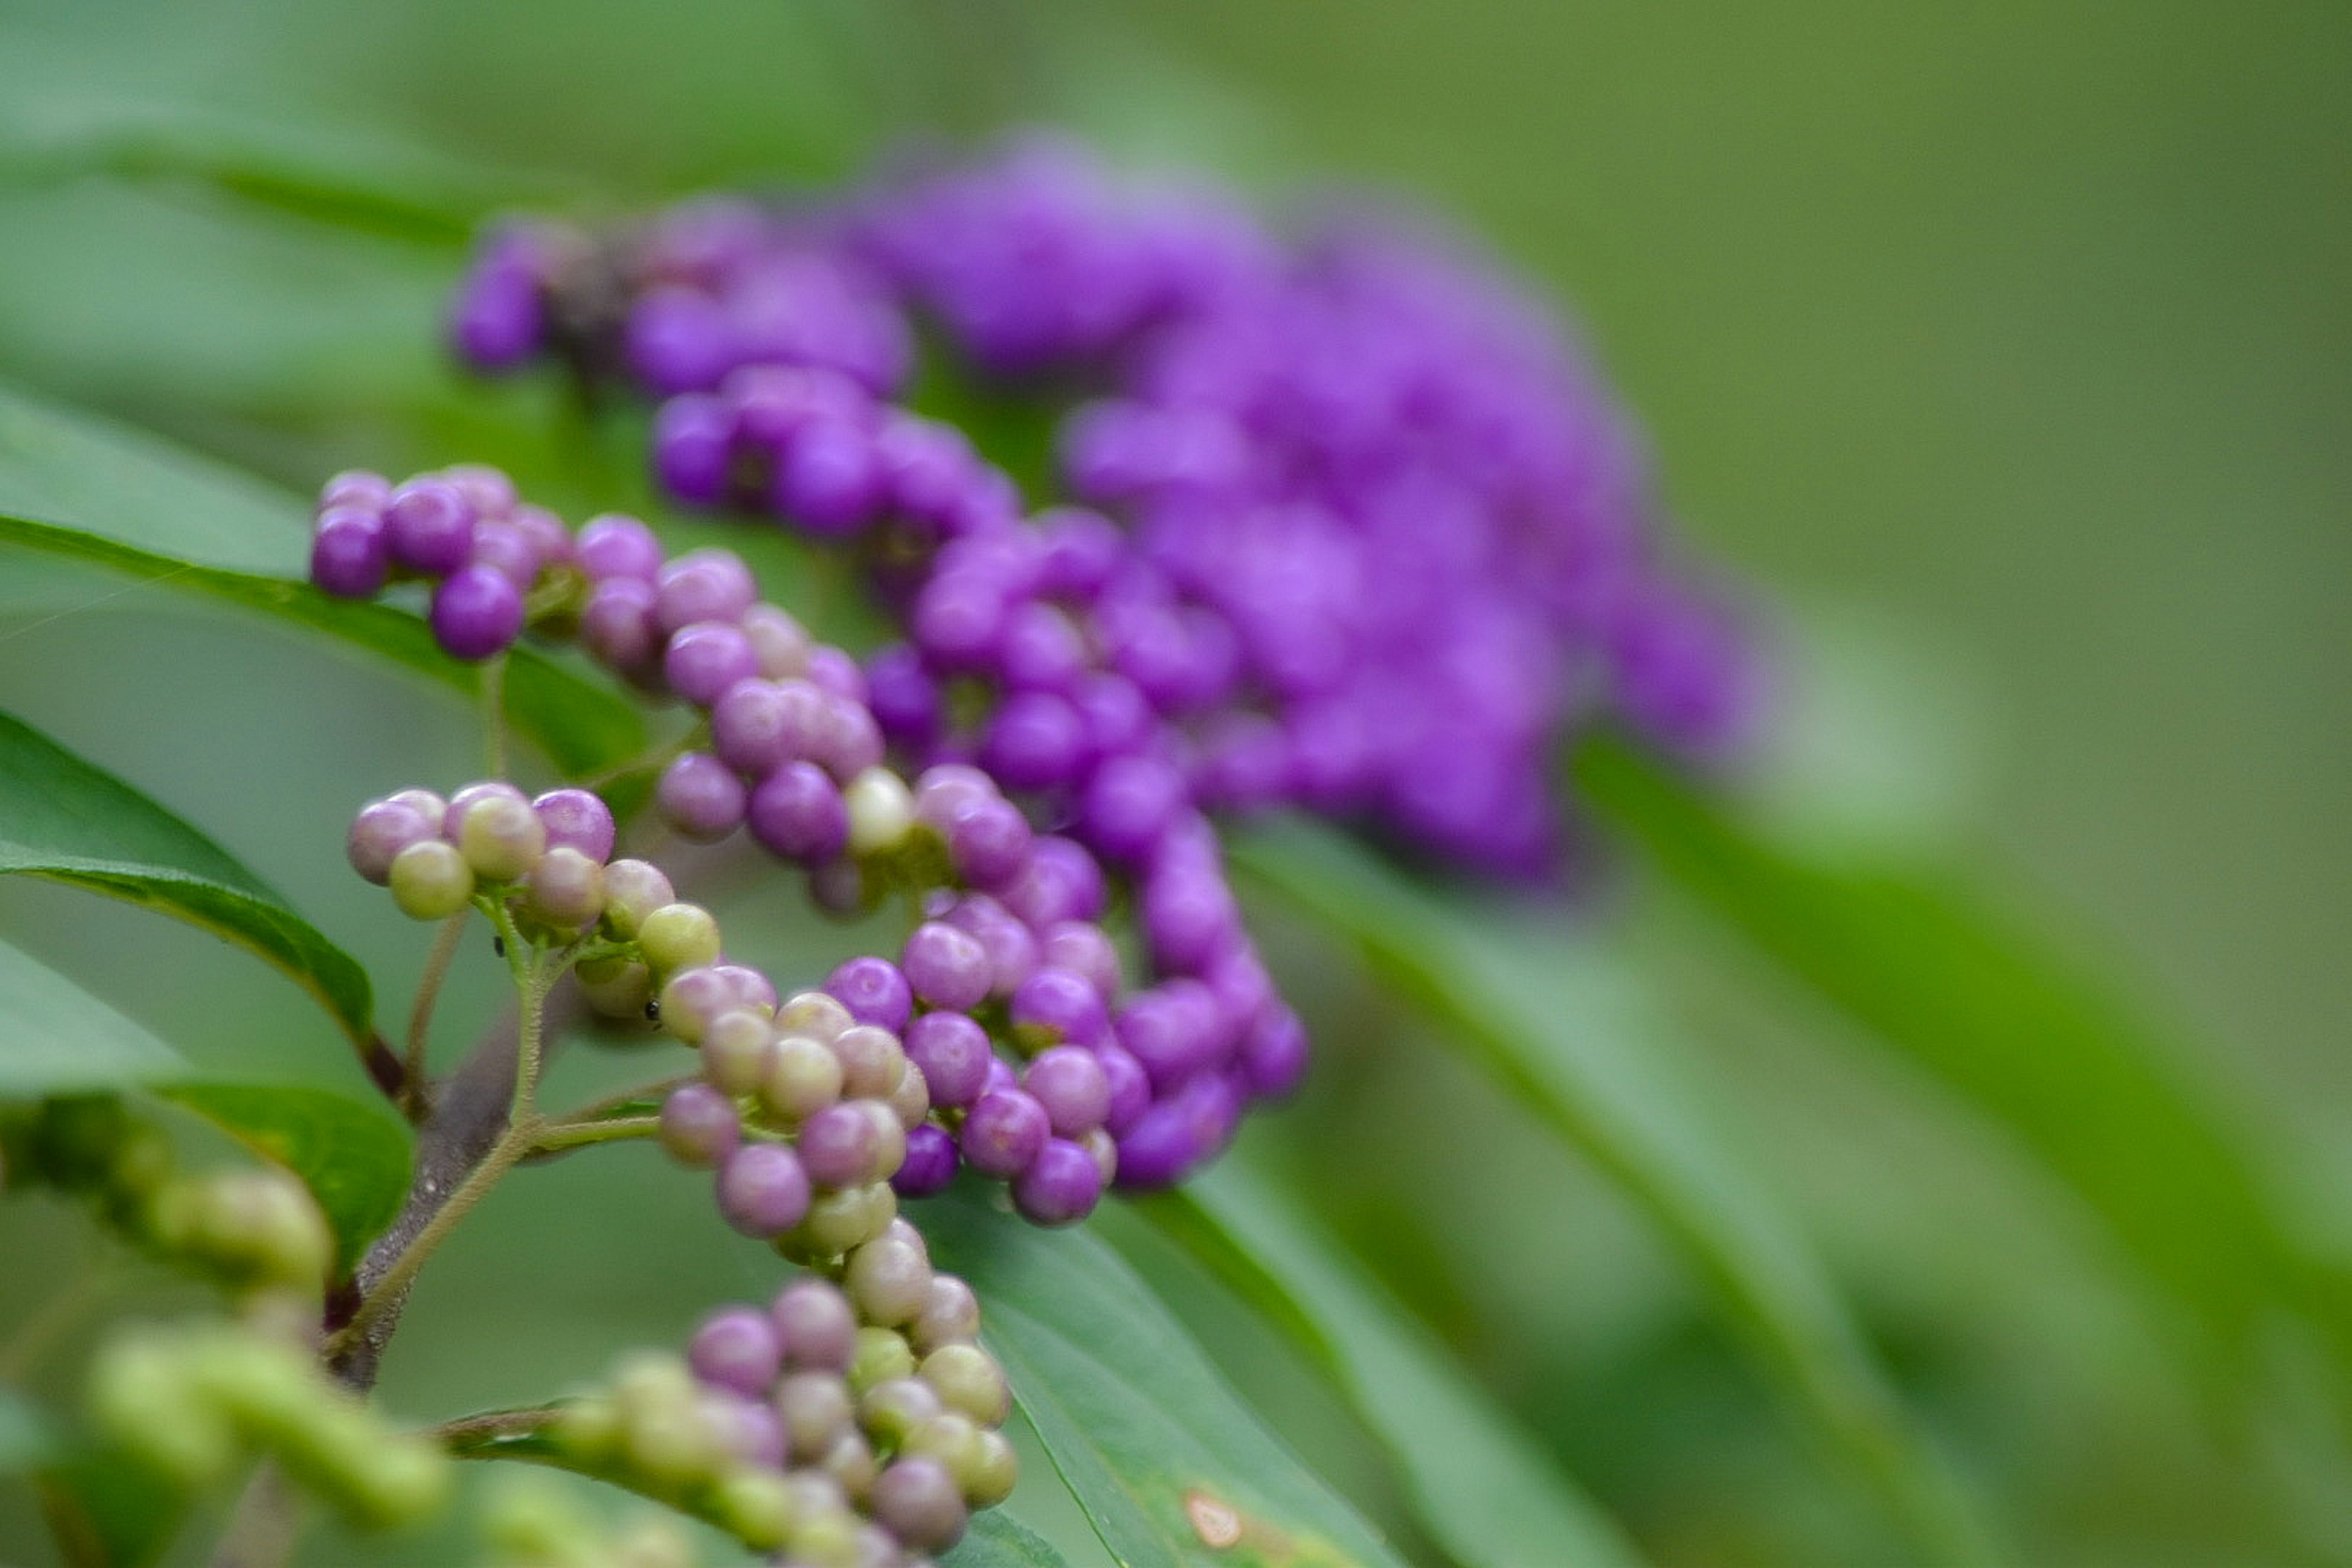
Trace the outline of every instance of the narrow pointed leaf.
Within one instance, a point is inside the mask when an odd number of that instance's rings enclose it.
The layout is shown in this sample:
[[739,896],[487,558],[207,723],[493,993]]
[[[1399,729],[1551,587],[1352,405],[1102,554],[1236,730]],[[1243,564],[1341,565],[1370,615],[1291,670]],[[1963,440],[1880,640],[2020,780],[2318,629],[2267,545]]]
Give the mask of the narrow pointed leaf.
[[329,1091],[303,1087],[195,1083],[163,1089],[163,1096],[216,1124],[255,1152],[290,1170],[310,1187],[337,1239],[337,1277],[347,1272],[367,1246],[396,1216],[405,1195],[413,1169],[413,1141],[407,1127],[373,1107]]
[[1234,852],[1241,874],[1361,953],[1381,981],[1442,1026],[1445,1035],[1616,1181],[1706,1281],[1769,1369],[1887,1502],[1926,1561],[1965,1564],[1990,1561],[1992,1548],[1952,1477],[1903,1409],[1832,1282],[1752,1173],[1739,1167],[1727,1141],[1666,1072],[1654,1046],[1658,1027],[1623,974],[1563,942],[1534,942],[1519,922],[1473,921],[1334,831],[1297,821],[1238,840]]
[[0,141],[0,183],[43,184],[100,175],[208,192],[331,227],[429,245],[463,246],[484,218],[502,206],[550,199],[550,183],[539,178],[486,176],[474,163],[448,162],[417,148],[324,127],[240,119],[179,105],[86,112],[74,123],[18,129]]
[[[422,618],[388,605],[333,599],[303,582],[309,537],[304,510],[297,500],[231,469],[81,412],[68,412],[0,384],[0,542],[128,574],[147,587],[229,603],[339,640],[478,698],[482,671],[440,652]],[[580,776],[635,757],[646,748],[645,728],[636,708],[612,689],[579,676],[525,647],[509,654],[504,697],[509,723],[569,776]]]
[[74,755],[12,716],[0,712],[0,873],[29,874],[140,903],[205,928],[262,956],[315,995],[364,1055],[373,1042],[371,984],[360,966],[295,912],[279,895],[202,833],[122,782]]
[[1128,1568],[1288,1562],[1299,1568],[1398,1568],[1399,1561],[1380,1535],[1308,1471],[1239,1399],[1184,1331],[1117,1255],[1084,1230],[1044,1232],[970,1197],[955,1197],[929,1205],[920,1217],[940,1264],[965,1277],[983,1303],[984,1340],[1003,1363],[1015,1394],[1059,1472],[1112,1555]]
[[1509,1568],[1540,1560],[1567,1568],[1632,1568],[1639,1555],[1622,1531],[1562,1475],[1537,1442],[1458,1367],[1444,1346],[1275,1186],[1230,1156],[1176,1194],[1151,1201],[1150,1214],[1232,1287],[1294,1331],[1391,1458],[1423,1526],[1462,1568]]
[[1767,841],[1702,795],[1619,742],[1589,742],[1574,763],[1580,792],[1606,819],[1631,833],[1660,870],[1815,992],[2008,1126],[2100,1213],[2150,1276],[2170,1289],[2204,1321],[2225,1362],[2248,1351],[2268,1302],[2302,1298],[2318,1302],[2340,1344],[2352,1349],[2352,1318],[2341,1278],[2303,1254],[2267,1200],[2245,1144],[2181,1071],[2187,1056],[2113,994],[1969,893],[1960,877],[1930,865],[1820,865]]
[[120,1089],[184,1077],[190,1065],[161,1040],[69,980],[5,942],[0,944],[0,1100],[37,1099],[55,1094]]

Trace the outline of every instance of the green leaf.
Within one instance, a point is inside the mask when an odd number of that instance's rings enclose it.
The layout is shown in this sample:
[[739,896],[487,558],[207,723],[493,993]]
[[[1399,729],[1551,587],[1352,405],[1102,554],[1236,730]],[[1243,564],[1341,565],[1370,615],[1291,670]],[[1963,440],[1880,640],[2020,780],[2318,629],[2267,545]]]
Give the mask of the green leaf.
[[204,835],[122,782],[81,760],[11,715],[0,712],[0,873],[31,874],[156,908],[255,952],[310,990],[336,1019],[364,1058],[373,1045],[371,986],[362,968],[302,919],[272,889]]
[[11,128],[0,142],[0,181],[41,184],[100,175],[205,191],[327,226],[386,237],[442,246],[465,245],[483,218],[502,206],[547,204],[554,194],[543,177],[487,177],[475,163],[444,160],[418,149],[317,124],[292,126],[228,117],[186,105],[143,105],[82,112],[77,123]]
[[117,1089],[183,1077],[191,1069],[184,1059],[149,1032],[80,987],[5,942],[0,944],[0,1100],[43,1098],[54,1094]]
[[1066,1568],[1066,1559],[1049,1542],[998,1508],[974,1516],[963,1539],[940,1559],[941,1568]]
[[969,1196],[930,1205],[921,1219],[936,1257],[969,1282],[983,1302],[984,1335],[1056,1468],[1112,1555],[1129,1568],[1262,1561],[1314,1568],[1396,1568],[1398,1560],[1381,1536],[1309,1472],[1259,1421],[1127,1266],[1100,1241],[1082,1231],[1042,1231]]
[[115,1449],[86,1449],[39,1473],[37,1485],[43,1513],[67,1563],[77,1568],[146,1568],[166,1552],[188,1514],[187,1497],[152,1470]]
[[1230,1156],[1175,1194],[1150,1201],[1149,1213],[1231,1286],[1286,1327],[1324,1366],[1364,1424],[1388,1451],[1431,1538],[1464,1568],[1511,1568],[1538,1561],[1570,1568],[1631,1568],[1639,1554],[1619,1529],[1563,1477],[1538,1443],[1454,1364],[1446,1349],[1276,1188]]
[[[353,645],[479,700],[483,670],[441,653],[423,619],[388,605],[335,600],[302,582],[309,530],[301,503],[248,477],[83,413],[69,413],[0,385],[0,542],[132,574],[151,585],[228,602]],[[645,725],[636,707],[608,686],[585,679],[525,647],[509,653],[503,696],[509,722],[568,776],[579,776],[635,758],[646,747]]]
[[1706,1282],[1770,1370],[1889,1504],[1927,1560],[1951,1563],[1989,1562],[1993,1552],[1958,1486],[1898,1402],[1837,1290],[1796,1230],[1685,1092],[1668,1078],[1654,1043],[1659,1028],[1622,974],[1566,942],[1531,941],[1524,922],[1471,920],[1336,832],[1298,820],[1234,842],[1236,869],[1360,952],[1383,983],[1443,1026],[1447,1036],[1622,1186]]
[[46,1412],[29,1396],[11,1386],[0,1384],[0,1479],[12,1478],[30,1471],[48,1461],[56,1450],[58,1439],[55,1425]]
[[325,1090],[301,1087],[194,1083],[163,1089],[160,1094],[222,1128],[247,1148],[299,1175],[311,1190],[337,1238],[337,1275],[347,1273],[367,1246],[399,1214],[413,1171],[413,1140],[407,1128],[373,1107]]
[[2342,1346],[2352,1348],[2341,1279],[2304,1255],[2267,1201],[2249,1152],[2180,1073],[2186,1055],[2114,994],[1972,895],[1958,874],[1923,864],[1820,864],[1769,842],[1666,771],[1616,740],[1594,740],[1574,760],[1579,788],[1601,815],[1635,837],[1659,869],[1807,985],[2011,1128],[2101,1214],[2143,1268],[2196,1310],[2227,1361],[2249,1352],[2267,1304],[2282,1299],[2316,1300]]

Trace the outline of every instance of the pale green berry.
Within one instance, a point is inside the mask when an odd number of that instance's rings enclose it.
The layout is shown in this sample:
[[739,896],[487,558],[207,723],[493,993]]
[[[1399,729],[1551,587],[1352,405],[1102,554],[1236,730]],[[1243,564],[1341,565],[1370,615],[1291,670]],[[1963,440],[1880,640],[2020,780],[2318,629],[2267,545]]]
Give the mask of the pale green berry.
[[952,1344],[940,1347],[923,1358],[917,1374],[935,1390],[943,1405],[988,1427],[1003,1424],[1010,1411],[1010,1391],[1000,1365],[983,1351],[972,1344]]
[[845,1495],[855,1503],[863,1503],[879,1470],[872,1449],[862,1436],[854,1430],[844,1432],[819,1461],[819,1468],[831,1476],[841,1485]]
[[788,1034],[777,1040],[756,1090],[761,1104],[788,1125],[795,1125],[839,1100],[844,1087],[841,1063],[829,1048],[804,1035]]
[[970,1459],[964,1470],[955,1473],[968,1503],[976,1510],[995,1507],[1011,1495],[1018,1479],[1018,1458],[1010,1441],[998,1430],[983,1429],[978,1433]]
[[494,882],[513,881],[538,865],[547,850],[545,826],[525,800],[496,795],[474,803],[463,813],[457,847],[478,877]]
[[923,1307],[907,1331],[917,1351],[927,1355],[945,1346],[972,1342],[978,1336],[981,1314],[976,1298],[968,1284],[953,1275],[934,1273]]
[[772,1551],[786,1542],[793,1520],[793,1493],[781,1474],[760,1467],[744,1465],[730,1468],[713,1486],[708,1501],[719,1523],[745,1545],[758,1551]]
[[778,1054],[773,1025],[767,1017],[753,1009],[732,1008],[718,1016],[702,1031],[699,1052],[704,1079],[729,1096],[745,1096],[759,1090],[770,1076]]
[[599,961],[596,973],[592,975],[589,963],[582,963],[575,972],[582,995],[600,1016],[616,1019],[643,1019],[654,994],[652,973],[646,964],[632,960],[614,958]]
[[889,1328],[869,1325],[858,1329],[856,1351],[848,1375],[850,1389],[859,1395],[885,1383],[914,1375],[917,1363],[911,1349],[902,1335]]
[[721,952],[720,932],[714,918],[701,906],[685,902],[672,902],[648,912],[638,925],[636,939],[642,957],[658,976],[716,963]]
[[411,918],[422,921],[441,921],[467,908],[475,889],[475,871],[457,847],[437,838],[413,843],[394,858],[386,879],[396,906]]
[[823,991],[804,991],[789,997],[777,1011],[778,1026],[786,1033],[802,1035],[829,1044],[856,1024],[854,1017],[838,999]]
[[946,1466],[961,1485],[969,1485],[968,1478],[982,1462],[982,1426],[969,1417],[950,1409],[915,1426],[903,1443],[901,1453],[933,1458]]
[[849,821],[847,849],[852,856],[863,857],[895,847],[905,840],[915,821],[913,797],[905,782],[892,770],[879,765],[862,771],[843,788],[843,800]]
[[938,1391],[919,1375],[914,1377],[892,1378],[874,1384],[856,1402],[859,1425],[877,1443],[894,1448],[900,1445],[916,1426],[943,1412],[945,1405]]
[[925,1302],[931,1278],[929,1264],[919,1249],[897,1239],[886,1236],[861,1246],[850,1254],[843,1283],[865,1322],[893,1326],[911,1322]]

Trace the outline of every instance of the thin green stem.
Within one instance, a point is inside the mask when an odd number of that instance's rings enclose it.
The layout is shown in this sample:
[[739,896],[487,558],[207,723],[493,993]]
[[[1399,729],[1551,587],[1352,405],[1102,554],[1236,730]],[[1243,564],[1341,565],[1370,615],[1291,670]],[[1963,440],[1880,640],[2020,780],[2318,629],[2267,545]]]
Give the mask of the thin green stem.
[[639,1102],[658,1102],[666,1099],[669,1093],[685,1084],[701,1080],[698,1072],[674,1076],[612,1093],[565,1112],[550,1125],[561,1125],[611,1119],[614,1111]]
[[504,689],[508,657],[502,651],[483,664],[480,686],[484,707],[489,777],[503,778],[506,773],[506,729],[504,709]]
[[526,1158],[536,1160],[611,1142],[650,1139],[659,1134],[660,1117],[648,1115],[593,1121],[544,1122]]
[[463,1218],[531,1148],[540,1129],[526,1121],[511,1125],[433,1218],[414,1238],[367,1294],[349,1321],[325,1347],[329,1358],[362,1340],[368,1329],[398,1301],[438,1246]]
[[535,1093],[541,1063],[546,998],[553,979],[565,966],[561,955],[543,955],[522,941],[502,902],[486,900],[481,902],[499,929],[520,1001],[515,1079],[506,1130],[457,1188],[373,1284],[351,1318],[326,1348],[329,1358],[361,1342],[369,1329],[401,1300],[419,1270],[458,1223],[535,1145],[544,1128],[535,1111]]
[[443,982],[454,960],[471,911],[463,910],[443,921],[420,977],[407,1030],[401,1107],[413,1120],[423,1112],[427,1100],[427,1054],[431,1021]]

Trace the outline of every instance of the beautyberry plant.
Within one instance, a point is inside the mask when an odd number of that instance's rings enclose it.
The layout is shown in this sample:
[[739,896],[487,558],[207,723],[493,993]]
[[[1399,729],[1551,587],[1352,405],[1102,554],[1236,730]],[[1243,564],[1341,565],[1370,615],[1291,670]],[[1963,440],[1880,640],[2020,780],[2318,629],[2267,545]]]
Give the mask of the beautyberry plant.
[[[456,352],[484,374],[551,364],[588,398],[648,406],[647,467],[675,505],[786,531],[845,562],[883,635],[856,652],[819,640],[726,548],[671,549],[651,521],[612,511],[571,523],[475,461],[407,478],[341,472],[318,491],[309,576],[331,599],[412,606],[445,660],[479,668],[499,777],[391,780],[350,821],[349,865],[436,933],[404,1056],[364,1042],[423,1152],[400,1211],[346,1258],[311,1192],[278,1169],[178,1176],[166,1141],[110,1097],[52,1098],[0,1120],[9,1180],[79,1194],[136,1244],[214,1279],[240,1310],[127,1333],[101,1347],[87,1378],[92,1429],[183,1492],[223,1488],[257,1454],[223,1562],[282,1556],[289,1484],[373,1527],[431,1514],[450,1494],[446,1456],[536,1458],[614,1482],[792,1565],[893,1568],[1003,1543],[974,1527],[1015,1488],[1014,1385],[987,1344],[985,1292],[933,1264],[924,1205],[959,1185],[1043,1228],[1079,1225],[1111,1194],[1173,1188],[1220,1155],[1250,1111],[1290,1096],[1308,1070],[1308,1033],[1270,973],[1228,875],[1226,826],[1280,807],[1314,814],[1470,875],[1558,876],[1561,807],[1549,781],[1566,732],[1610,718],[1689,758],[1736,749],[1755,718],[1755,664],[1737,621],[1663,537],[1633,434],[1545,313],[1437,236],[1355,214],[1286,237],[1209,190],[1120,184],[1067,146],[1038,144],[817,200],[709,199],[607,229],[517,221],[486,237],[450,310]],[[407,1435],[364,1402],[418,1273],[483,1195],[518,1167],[636,1139],[709,1177],[718,1222],[774,1253],[769,1300],[713,1310],[678,1352],[622,1354],[604,1385]],[[551,658],[596,671],[654,717],[662,740],[619,767],[532,795],[503,775],[509,683]],[[749,878],[891,938],[821,973],[749,963],[709,906]],[[680,1562],[681,1539],[656,1529],[614,1540],[521,1493],[489,1525],[507,1564]],[[442,979],[485,926],[513,992],[513,1013],[461,1067],[436,1075],[425,1048]],[[544,1069],[565,1040],[674,1052],[656,1080],[587,1105],[550,1109]],[[993,435],[918,409],[945,382],[980,412],[1044,427],[1052,458],[1019,479],[987,455]],[[1215,1547],[1227,1525],[1188,1502],[1195,1534]]]

